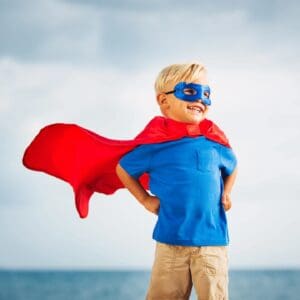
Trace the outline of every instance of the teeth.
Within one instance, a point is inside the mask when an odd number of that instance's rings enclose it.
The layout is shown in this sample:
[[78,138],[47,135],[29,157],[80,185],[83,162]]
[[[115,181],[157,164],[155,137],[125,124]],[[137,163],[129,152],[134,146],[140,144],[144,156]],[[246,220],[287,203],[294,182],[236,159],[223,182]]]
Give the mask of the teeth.
[[188,107],[188,109],[200,112],[202,111],[202,109],[198,107]]

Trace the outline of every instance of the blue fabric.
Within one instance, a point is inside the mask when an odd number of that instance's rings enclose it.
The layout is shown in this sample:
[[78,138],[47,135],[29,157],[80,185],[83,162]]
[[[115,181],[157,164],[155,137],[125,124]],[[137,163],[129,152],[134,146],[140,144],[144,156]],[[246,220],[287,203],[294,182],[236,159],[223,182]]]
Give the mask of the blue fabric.
[[168,93],[172,93],[174,92],[174,95],[178,98],[185,101],[193,102],[200,99],[202,100],[203,104],[207,105],[211,105],[210,94],[210,88],[208,85],[204,85],[193,83],[180,82],[174,86],[174,91],[170,92],[166,92]]
[[160,198],[160,206],[158,218],[152,237],[157,241],[175,245],[198,246],[228,245],[229,239],[226,215],[221,200],[223,189],[223,179],[232,173],[238,162],[232,149],[207,139],[203,136],[197,137],[185,137],[181,139],[164,143],[140,145],[122,157],[119,163],[130,175],[137,179],[146,171],[149,175],[149,186],[151,193]]

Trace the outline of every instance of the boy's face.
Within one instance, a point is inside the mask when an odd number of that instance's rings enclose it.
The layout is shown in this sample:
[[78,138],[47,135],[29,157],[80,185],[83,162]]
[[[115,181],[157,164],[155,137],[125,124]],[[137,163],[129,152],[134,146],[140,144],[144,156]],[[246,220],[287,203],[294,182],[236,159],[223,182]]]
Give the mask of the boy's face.
[[[196,124],[200,123],[206,116],[208,112],[208,107],[202,103],[200,99],[192,102],[182,100],[175,97],[173,93],[171,94],[166,94],[162,93],[157,96],[158,105],[159,103],[160,108],[164,115],[171,119],[181,122]],[[207,81],[205,77],[195,81],[187,81],[190,82],[195,83],[203,85],[207,85]],[[167,91],[172,90],[177,83],[178,82],[170,83],[166,88]]]

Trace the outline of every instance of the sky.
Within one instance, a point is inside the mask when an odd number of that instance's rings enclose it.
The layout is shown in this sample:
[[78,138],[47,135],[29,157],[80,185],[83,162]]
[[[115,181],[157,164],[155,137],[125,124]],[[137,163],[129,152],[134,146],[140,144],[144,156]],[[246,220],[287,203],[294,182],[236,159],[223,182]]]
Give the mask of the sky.
[[229,254],[230,268],[300,268],[300,219],[298,215],[300,207],[300,157],[299,55],[300,5],[297,1],[188,1],[146,1],[46,0],[12,1],[0,0],[0,165],[0,268],[52,269],[151,269],[156,242],[151,238],[156,216],[146,211],[124,188],[113,195],[94,194],[90,202],[90,212],[87,219],[80,219],[75,209],[72,188],[64,182],[43,173],[30,171],[22,166],[22,156],[25,149],[42,127],[52,123],[75,123],[106,137],[118,139],[132,139],[156,115],[161,115],[156,103],[153,85],[158,72],[168,64],[201,61],[207,66],[212,102],[208,117],[224,130],[238,158],[238,176],[232,192],[232,209],[227,212],[230,238]]

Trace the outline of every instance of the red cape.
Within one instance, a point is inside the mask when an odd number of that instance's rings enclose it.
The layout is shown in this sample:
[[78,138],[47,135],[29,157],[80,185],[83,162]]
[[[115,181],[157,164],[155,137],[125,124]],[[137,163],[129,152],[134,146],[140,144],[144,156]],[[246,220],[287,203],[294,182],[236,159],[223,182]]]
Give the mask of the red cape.
[[[27,148],[23,157],[23,165],[30,169],[47,173],[68,182],[73,188],[77,210],[81,218],[85,218],[88,214],[88,208],[89,200],[93,193],[96,192],[107,194],[113,194],[116,190],[124,187],[122,183],[119,179],[115,171],[116,166],[122,156],[137,146],[143,144],[159,143],[179,139],[186,136],[196,136],[203,135],[209,139],[224,145],[230,147],[229,143],[225,135],[212,121],[205,119],[197,125],[179,122],[171,119],[160,116],[155,116],[133,140],[114,140],[106,138],[86,129],[74,124],[54,124],[44,127],[38,134]],[[139,179],[144,188],[148,189],[149,176],[146,172]]]

